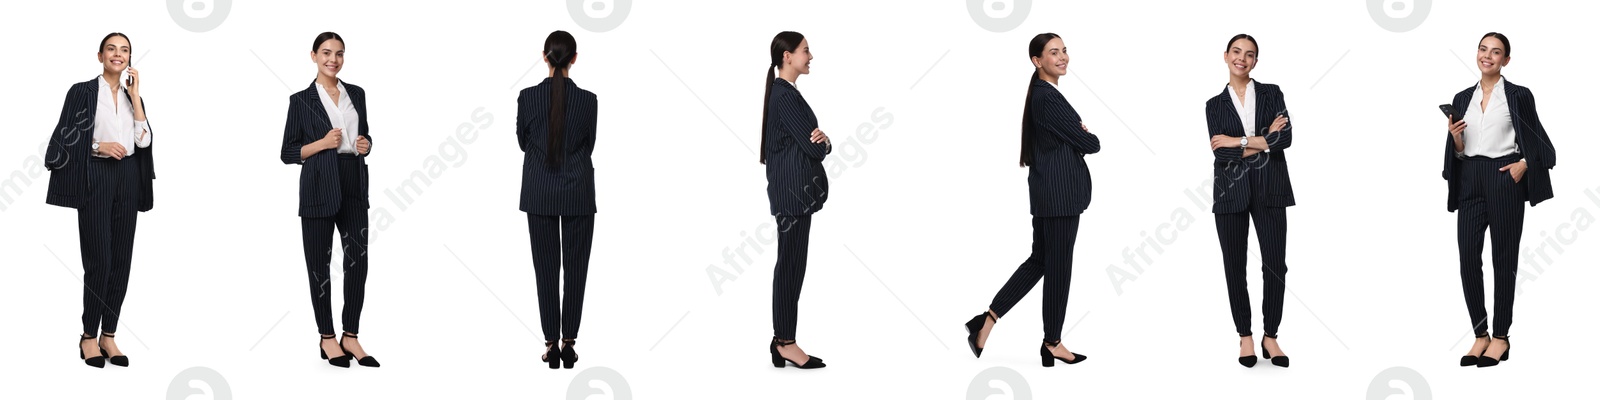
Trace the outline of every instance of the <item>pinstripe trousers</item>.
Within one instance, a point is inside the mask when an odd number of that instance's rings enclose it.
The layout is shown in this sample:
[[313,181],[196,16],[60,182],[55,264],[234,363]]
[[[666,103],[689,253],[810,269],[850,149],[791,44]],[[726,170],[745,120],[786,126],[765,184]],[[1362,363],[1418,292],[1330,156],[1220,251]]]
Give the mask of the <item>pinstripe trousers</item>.
[[1042,315],[1045,342],[1060,340],[1070,288],[1074,247],[1079,224],[1079,215],[1058,217],[1036,217],[1032,218],[1033,238],[1031,254],[1017,269],[995,296],[989,308],[1003,318],[1042,278],[1044,281]]
[[84,206],[78,209],[78,223],[84,278],[82,325],[84,334],[94,334],[98,331],[113,333],[117,330],[121,309],[128,285],[142,183],[138,161],[139,153],[119,160],[93,157],[88,160],[88,192]]
[[302,218],[303,244],[315,317],[319,333],[326,335],[334,334],[331,312],[331,283],[330,268],[334,229],[338,229],[343,256],[344,304],[341,316],[344,331],[358,335],[360,315],[364,304],[364,293],[368,264],[368,215],[362,195],[361,184],[361,165],[354,156],[340,155],[339,164],[339,183],[342,196],[338,213],[332,216],[315,218]]
[[1287,231],[1286,208],[1261,206],[1266,203],[1267,189],[1265,182],[1267,170],[1259,168],[1249,168],[1238,183],[1250,185],[1251,203],[1241,212],[1215,214],[1216,227],[1224,263],[1224,275],[1228,291],[1230,308],[1237,333],[1241,336],[1251,336],[1251,316],[1246,269],[1248,261],[1248,239],[1251,222],[1255,224],[1262,259],[1263,295],[1262,310],[1265,335],[1276,336],[1281,321],[1286,283],[1286,239]]
[[[592,246],[594,215],[570,216],[547,216],[528,213],[528,220],[530,241],[535,270],[537,296],[539,305],[542,330],[546,341],[553,341],[564,338],[575,339],[580,328],[587,273]],[[561,287],[557,286],[558,278],[562,277],[563,269],[565,273]]]
[[780,215],[775,217],[778,225],[778,254],[773,276],[772,301],[772,317],[774,337],[784,340],[795,340],[798,315],[798,304],[806,270],[811,222],[811,215],[792,216]]
[[1498,169],[1517,161],[1522,156],[1514,154],[1498,158],[1472,157],[1462,162],[1459,179],[1459,208],[1457,212],[1458,241],[1463,289],[1474,333],[1479,336],[1487,334],[1487,315],[1484,304],[1483,263],[1484,231],[1489,230],[1492,248],[1492,264],[1494,272],[1494,315],[1493,328],[1496,336],[1507,336],[1512,321],[1518,263],[1516,258],[1521,239],[1527,196],[1526,190],[1507,173]]

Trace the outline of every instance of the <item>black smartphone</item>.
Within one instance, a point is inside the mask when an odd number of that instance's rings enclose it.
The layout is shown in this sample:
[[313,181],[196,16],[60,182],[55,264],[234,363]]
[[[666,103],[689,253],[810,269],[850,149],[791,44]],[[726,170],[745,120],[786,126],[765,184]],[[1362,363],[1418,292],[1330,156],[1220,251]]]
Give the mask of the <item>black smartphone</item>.
[[1443,104],[1438,107],[1450,120],[1450,123],[1453,124],[1461,120],[1463,116],[1454,108],[1452,104]]

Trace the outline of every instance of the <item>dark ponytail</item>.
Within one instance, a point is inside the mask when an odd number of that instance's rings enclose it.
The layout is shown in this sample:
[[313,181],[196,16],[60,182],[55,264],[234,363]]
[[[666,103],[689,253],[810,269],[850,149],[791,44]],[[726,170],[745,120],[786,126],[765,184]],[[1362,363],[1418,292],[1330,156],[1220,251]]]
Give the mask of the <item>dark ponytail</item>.
[[802,34],[791,31],[783,31],[776,35],[769,46],[770,54],[770,61],[765,82],[765,93],[763,103],[763,110],[760,147],[758,151],[761,164],[766,164],[766,154],[765,150],[767,138],[768,111],[772,86],[776,77],[776,72],[783,60],[783,52],[794,52],[805,38]]
[[[1039,72],[1037,67],[1030,75],[1022,123],[1021,146],[1019,165],[1023,167],[1031,166],[1033,162],[1033,135],[1034,129],[1031,111],[1034,81],[1039,79]],[[1035,36],[1030,42],[1028,51],[1030,57],[1041,57],[1046,46],[1050,40],[1060,37],[1053,33],[1042,33]]]
[[546,160],[548,165],[554,167],[562,164],[565,151],[563,133],[565,118],[565,89],[567,81],[566,77],[567,71],[576,53],[576,47],[575,38],[567,32],[558,30],[548,36],[544,46],[544,56],[549,65],[554,69],[551,81],[551,107],[549,116],[548,137]]

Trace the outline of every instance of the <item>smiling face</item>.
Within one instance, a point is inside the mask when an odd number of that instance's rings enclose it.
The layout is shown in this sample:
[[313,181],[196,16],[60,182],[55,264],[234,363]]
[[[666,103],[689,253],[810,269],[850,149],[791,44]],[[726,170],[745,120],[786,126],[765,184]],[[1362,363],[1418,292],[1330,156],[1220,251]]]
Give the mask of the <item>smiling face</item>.
[[1500,39],[1490,36],[1482,39],[1479,45],[1476,58],[1479,70],[1485,75],[1500,75],[1501,69],[1509,63],[1510,58],[1506,51],[1504,43]]
[[803,75],[809,74],[809,64],[814,58],[812,54],[809,50],[809,44],[806,39],[802,39],[794,52],[784,52],[784,66],[796,71]]
[[1224,58],[1229,68],[1230,74],[1235,77],[1243,79],[1249,79],[1250,74],[1257,64],[1257,47],[1253,41],[1241,38],[1230,43],[1228,50],[1224,53]]
[[336,39],[330,39],[322,42],[312,54],[311,58],[318,67],[318,74],[330,78],[335,78],[341,69],[344,59],[345,48],[342,40]]
[[131,61],[131,46],[126,38],[119,36],[113,36],[106,40],[97,53],[97,58],[103,66],[104,71],[113,74],[119,74],[123,72]]
[[1047,42],[1044,48],[1039,55],[1032,56],[1031,59],[1035,67],[1047,75],[1053,77],[1058,77],[1066,74],[1069,57],[1064,47],[1064,42],[1059,38],[1053,38]]

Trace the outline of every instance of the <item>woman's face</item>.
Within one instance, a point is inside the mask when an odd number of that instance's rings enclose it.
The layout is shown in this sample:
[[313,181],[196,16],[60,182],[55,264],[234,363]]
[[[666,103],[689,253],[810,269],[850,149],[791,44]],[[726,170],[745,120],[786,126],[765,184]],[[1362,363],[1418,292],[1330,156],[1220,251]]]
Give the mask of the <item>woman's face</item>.
[[1229,65],[1230,75],[1236,77],[1248,79],[1250,75],[1257,63],[1257,47],[1253,42],[1247,39],[1241,38],[1231,43],[1225,55],[1225,62]]
[[1069,58],[1064,47],[1064,42],[1059,38],[1054,38],[1048,41],[1041,54],[1031,58],[1034,65],[1048,75],[1054,77],[1059,77],[1066,73]]
[[317,49],[312,55],[312,59],[318,66],[319,75],[335,79],[342,67],[345,49],[341,40],[335,39],[330,39],[322,42]]
[[809,49],[809,45],[807,39],[802,39],[794,52],[784,52],[784,65],[802,74],[809,74],[809,64],[814,58]]
[[104,71],[114,74],[119,74],[123,72],[131,61],[131,48],[128,40],[120,36],[113,36],[107,40],[98,52],[97,59],[102,63]]
[[1503,67],[1509,63],[1509,58],[1505,52],[1504,42],[1493,36],[1482,38],[1479,45],[1477,55],[1478,67],[1483,74],[1488,75],[1498,75]]

